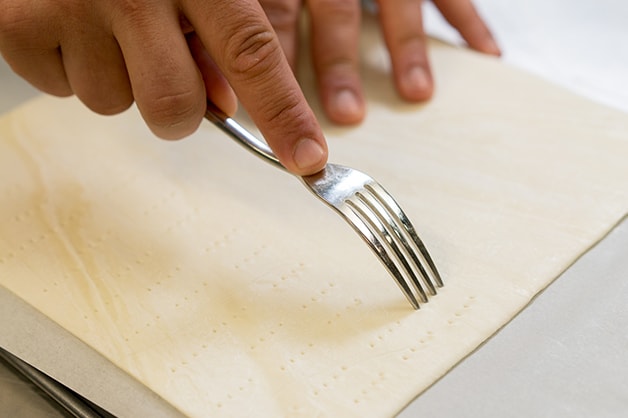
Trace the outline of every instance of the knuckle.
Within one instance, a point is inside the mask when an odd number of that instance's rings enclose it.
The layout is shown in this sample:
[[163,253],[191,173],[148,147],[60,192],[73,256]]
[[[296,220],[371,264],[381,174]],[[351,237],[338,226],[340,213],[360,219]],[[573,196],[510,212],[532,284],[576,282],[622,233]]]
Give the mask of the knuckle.
[[297,98],[290,95],[285,95],[284,97],[276,98],[273,100],[266,103],[265,110],[266,108],[265,117],[268,122],[275,124],[279,124],[287,120],[294,121],[299,119],[300,113],[300,104]]
[[354,74],[359,71],[359,64],[353,57],[342,54],[330,54],[321,59],[320,66],[323,73],[327,75],[327,78],[345,78],[349,75]]
[[286,93],[279,96],[275,96],[270,100],[263,102],[261,107],[262,111],[261,115],[264,120],[271,130],[276,130],[279,135],[284,138],[299,138],[304,136],[303,132],[311,128],[311,118],[307,107],[299,98],[297,94]]
[[227,39],[225,51],[227,55],[225,60],[227,67],[227,72],[246,81],[252,81],[264,75],[272,73],[274,68],[279,67],[282,55],[279,43],[272,29],[260,22],[254,23],[243,21],[240,25],[233,30],[233,36]]
[[294,1],[276,0],[262,0],[260,2],[271,24],[275,30],[290,30],[296,27],[299,19],[299,9],[300,11],[299,3]]
[[356,0],[318,0],[316,6],[317,11],[322,16],[333,18],[335,22],[342,23],[353,23],[360,18],[361,10],[360,3]]
[[115,31],[134,29],[144,29],[155,24],[155,20],[158,15],[157,10],[158,5],[152,4],[155,1],[141,0],[111,0],[106,2],[89,2],[90,4],[95,3],[91,7],[99,8],[99,12],[104,16],[108,16],[110,23]]
[[121,16],[125,16],[131,19],[138,18],[145,14],[146,9],[147,5],[145,0],[111,0],[108,5],[114,13]]
[[26,2],[18,0],[0,0],[0,49],[19,54],[24,52],[29,53],[36,50],[53,49],[58,47],[64,34],[76,26],[76,21],[80,21],[85,12],[86,7],[83,2],[75,0],[68,0],[64,3],[50,0],[42,0],[34,2]]
[[400,48],[404,48],[408,50],[417,50],[424,49],[424,45],[426,41],[425,36],[421,33],[417,31],[412,28],[408,30],[399,32],[394,39],[395,44]]
[[183,89],[167,92],[160,92],[143,97],[144,100],[138,101],[144,117],[148,123],[159,136],[166,138],[179,138],[191,133],[194,129],[201,116],[199,101],[196,92],[191,89]]
[[144,7],[146,2],[142,0],[111,0],[109,3],[116,9],[122,12],[131,13],[135,13],[140,11]]
[[27,9],[21,2],[9,1],[3,0],[5,1],[0,1],[0,10],[3,10],[0,14],[0,45],[11,42],[19,41],[23,36],[27,35],[30,27],[32,26],[30,22],[32,18]]

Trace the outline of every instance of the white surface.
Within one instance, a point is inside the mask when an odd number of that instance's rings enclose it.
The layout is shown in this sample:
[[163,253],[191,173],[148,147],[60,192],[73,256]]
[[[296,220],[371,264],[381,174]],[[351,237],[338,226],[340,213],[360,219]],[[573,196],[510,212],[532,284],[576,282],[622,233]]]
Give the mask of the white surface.
[[[416,400],[399,416],[405,418],[420,416],[455,417],[624,417],[628,408],[628,361],[626,354],[628,347],[628,309],[625,302],[628,296],[628,256],[628,224],[626,221],[580,260],[499,333]],[[628,112],[628,48],[624,45],[628,35],[628,2],[617,0],[584,1],[538,0],[511,2],[496,0],[478,0],[477,4],[490,23],[504,50],[504,60],[553,81],[589,98]],[[455,41],[456,37],[439,21],[428,27],[443,38]]]
[[[0,335],[0,343],[7,339],[10,343],[10,349],[15,353],[25,353],[29,363],[37,368],[51,364],[64,365],[53,369],[55,378],[89,399],[97,399],[99,405],[117,416],[119,410],[134,416],[150,416],[154,418],[180,418],[180,414],[152,392],[112,364],[49,318],[30,306],[0,285],[0,318],[12,318],[1,322],[2,335]],[[22,398],[7,399],[6,403],[0,403],[0,417],[24,418],[48,417],[45,407],[39,407],[41,415],[30,405],[19,406],[19,402],[24,402],[33,397],[25,394]],[[14,381],[0,379],[0,392],[9,392],[19,390],[28,391],[28,386],[15,377]],[[90,376],[89,384],[78,384],[75,376]],[[46,347],[46,350],[33,349],[33,341],[40,347]],[[11,336],[19,335],[23,338],[17,342]]]
[[[370,102],[370,116],[358,127],[343,130],[326,128],[335,159],[374,174],[397,196],[440,266],[448,286],[419,312],[413,312],[371,253],[337,216],[315,203],[295,180],[259,162],[246,168],[251,181],[242,182],[242,169],[233,163],[247,157],[218,130],[206,124],[188,139],[175,144],[154,140],[135,109],[111,119],[92,114],[77,99],[40,98],[2,118],[0,156],[1,177],[0,236],[0,283],[189,416],[247,416],[253,404],[259,416],[391,416],[487,339],[580,255],[610,230],[628,209],[628,143],[621,133],[628,130],[626,114],[599,106],[522,72],[506,69],[495,59],[448,46],[432,44],[432,54],[442,82],[438,95],[425,106],[391,106],[389,99]],[[389,78],[372,71],[367,73],[366,97],[392,95]],[[308,97],[313,94],[312,72],[304,71],[301,81]],[[368,57],[382,56],[379,39],[371,39]]]
[[[441,417],[486,416],[618,416],[628,408],[628,394],[620,376],[628,375],[628,368],[624,353],[628,347],[625,331],[628,320],[628,310],[623,302],[628,294],[624,278],[628,275],[628,261],[624,256],[628,243],[628,229],[624,226],[616,231],[555,283],[499,334],[414,402],[401,416],[437,416]],[[628,74],[628,58],[620,43],[628,34],[628,3],[622,0],[505,2],[498,0],[481,0],[476,2],[492,25],[505,51],[504,59],[571,88],[590,98],[628,111],[626,79],[622,74]],[[33,93],[0,69],[2,75],[0,101],[3,110]]]
[[628,361],[625,356],[628,345],[628,318],[625,305],[628,290],[626,249],[628,245],[628,222],[624,222],[596,247],[584,256],[544,292],[525,310],[488,342],[413,402],[399,417],[406,418],[422,416],[446,418],[507,417],[513,418],[544,417],[624,417],[628,408]]
[[[523,2],[496,0],[476,0],[475,4],[490,25],[503,51],[502,59],[506,62],[529,71],[591,99],[628,112],[628,48],[625,43],[628,38],[628,3],[624,0],[530,0]],[[431,34],[454,43],[460,43],[460,38],[442,19],[430,4],[426,3],[427,19],[426,30]]]

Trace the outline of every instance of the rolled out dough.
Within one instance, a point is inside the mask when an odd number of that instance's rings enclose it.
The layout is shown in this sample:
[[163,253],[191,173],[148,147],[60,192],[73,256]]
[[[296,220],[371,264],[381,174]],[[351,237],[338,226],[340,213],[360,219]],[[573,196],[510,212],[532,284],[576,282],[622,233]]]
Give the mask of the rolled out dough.
[[[189,416],[391,416],[504,325],[538,293],[616,224],[628,210],[628,115],[598,106],[487,57],[435,43],[431,49],[438,86],[434,99],[425,105],[402,104],[392,89],[382,47],[373,39],[365,46],[368,62],[364,69],[370,114],[361,126],[345,129],[325,125],[333,161],[364,170],[383,184],[401,202],[439,266],[447,286],[419,311],[413,311],[390,277],[348,225],[309,194],[298,181],[247,154],[208,123],[190,138],[176,143],[155,140],[134,110],[109,119],[89,113],[76,99],[39,98],[0,119],[0,283],[105,356]],[[314,98],[312,74],[304,74],[302,84],[309,97]]]

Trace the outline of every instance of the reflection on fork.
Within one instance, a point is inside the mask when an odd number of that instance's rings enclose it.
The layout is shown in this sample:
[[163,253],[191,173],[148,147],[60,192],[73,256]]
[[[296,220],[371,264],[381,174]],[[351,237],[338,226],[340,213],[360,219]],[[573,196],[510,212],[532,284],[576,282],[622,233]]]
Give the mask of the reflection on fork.
[[[354,229],[375,253],[399,286],[408,300],[415,309],[419,309],[419,303],[428,303],[428,295],[435,295],[443,283],[433,261],[408,218],[390,194],[386,192],[382,186],[366,174],[354,169],[334,164],[328,163],[324,169],[313,175],[300,178],[312,193],[338,212]],[[285,170],[267,144],[250,133],[234,120],[226,115],[209,101],[205,117],[246,148],[273,165]]]

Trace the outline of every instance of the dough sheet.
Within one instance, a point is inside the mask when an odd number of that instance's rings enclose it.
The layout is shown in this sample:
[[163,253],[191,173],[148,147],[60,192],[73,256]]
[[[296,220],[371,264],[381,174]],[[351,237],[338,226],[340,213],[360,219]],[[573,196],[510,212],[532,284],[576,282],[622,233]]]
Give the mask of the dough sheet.
[[[430,49],[438,84],[434,99],[423,105],[401,103],[392,87],[384,51],[376,38],[366,45],[365,77],[369,107],[368,117],[359,127],[343,128],[325,125],[332,161],[358,168],[382,183],[407,212],[441,271],[446,286],[419,310],[414,312],[384,268],[348,224],[309,193],[296,179],[251,156],[207,122],[188,139],[171,143],[153,138],[134,108],[114,118],[92,114],[75,99],[39,98],[0,118],[0,284],[45,314],[188,416],[345,416],[378,417],[393,415],[508,322],[569,265],[608,232],[628,210],[628,116],[590,102],[487,57],[435,42]],[[317,111],[312,74],[303,74],[302,84]]]

